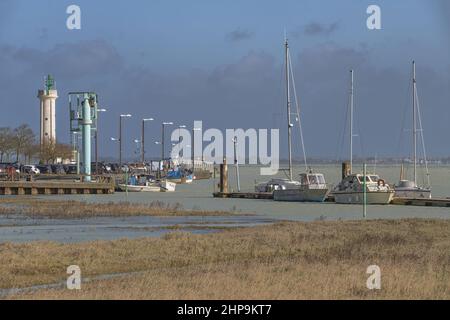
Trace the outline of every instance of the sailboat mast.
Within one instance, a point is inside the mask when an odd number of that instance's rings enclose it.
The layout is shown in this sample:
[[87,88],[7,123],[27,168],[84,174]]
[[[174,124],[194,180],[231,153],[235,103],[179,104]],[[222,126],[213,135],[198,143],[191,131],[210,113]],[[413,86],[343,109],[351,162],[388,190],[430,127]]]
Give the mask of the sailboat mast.
[[413,91],[412,89],[413,95],[413,128],[412,133],[413,131],[413,166],[414,164],[413,171],[413,178],[414,184],[416,187],[417,179],[417,138],[416,117],[416,74],[415,61],[412,62],[413,66]]
[[350,70],[351,80],[350,99],[350,173],[352,173],[353,167],[353,118],[354,90],[354,74],[353,69]]
[[287,110],[288,132],[288,147],[289,167],[289,179],[293,181],[292,164],[292,144],[291,135],[292,131],[291,116],[291,107],[290,94],[289,63],[289,47],[287,38],[285,38],[285,56],[286,64],[285,62],[286,71],[285,69],[286,77],[286,88],[287,106]]

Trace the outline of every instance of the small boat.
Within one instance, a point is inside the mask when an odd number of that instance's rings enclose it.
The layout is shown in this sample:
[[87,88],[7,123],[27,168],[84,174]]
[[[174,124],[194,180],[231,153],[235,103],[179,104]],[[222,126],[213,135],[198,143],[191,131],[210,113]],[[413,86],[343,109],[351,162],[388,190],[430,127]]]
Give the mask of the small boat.
[[342,204],[362,204],[364,200],[364,193],[366,196],[366,204],[389,204],[392,200],[395,192],[385,181],[375,174],[360,174],[352,173],[353,159],[353,103],[354,83],[353,70],[350,70],[351,78],[350,103],[350,128],[349,132],[350,138],[350,160],[348,169],[349,171],[344,173],[341,181],[334,189],[331,193],[334,197],[335,203]]
[[274,200],[277,201],[294,201],[301,202],[305,201],[312,202],[324,202],[328,195],[330,190],[328,186],[325,181],[323,174],[319,174],[311,172],[307,174],[304,173],[300,174],[300,184],[295,185],[290,188],[276,190],[273,192]]
[[160,192],[161,190],[161,186],[158,184],[138,185],[119,184],[118,186],[121,191],[126,192]]
[[186,170],[184,170],[180,168],[179,168],[175,170],[171,170],[167,172],[165,179],[176,183],[192,183],[193,181],[193,174]]
[[163,192],[174,192],[176,188],[176,183],[171,181],[163,180],[164,181],[160,181],[159,184],[162,193]]
[[[364,200],[364,175],[360,174],[350,174],[341,181],[332,192],[336,203],[343,204],[362,204]],[[382,179],[378,175],[372,174],[365,176],[366,193],[366,204],[388,204],[392,201],[395,191]]]
[[[413,127],[412,131],[413,149],[413,169],[412,180],[405,179],[404,174],[404,167],[402,162],[400,174],[400,180],[398,184],[394,186],[395,192],[395,197],[400,198],[431,198],[431,192],[427,162],[425,154],[425,149],[420,117],[417,101],[416,74],[415,63],[413,60],[412,92],[413,98],[412,96],[413,106],[412,115]],[[426,168],[426,174],[428,181],[428,187],[418,186],[417,181],[417,132],[419,131],[421,135],[425,166]],[[417,121],[419,125],[419,130],[417,130]]]

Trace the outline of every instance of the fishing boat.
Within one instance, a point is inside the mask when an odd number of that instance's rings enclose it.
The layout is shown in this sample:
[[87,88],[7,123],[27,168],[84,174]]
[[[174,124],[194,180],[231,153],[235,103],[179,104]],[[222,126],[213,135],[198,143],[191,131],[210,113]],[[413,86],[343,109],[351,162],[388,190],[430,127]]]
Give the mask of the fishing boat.
[[[394,186],[395,192],[395,197],[402,198],[431,198],[431,191],[429,179],[429,175],[426,156],[421,122],[421,118],[418,103],[418,99],[416,83],[416,72],[415,61],[412,62],[413,67],[412,84],[412,108],[413,106],[412,115],[413,127],[412,131],[413,153],[413,169],[412,180],[405,179],[405,170],[402,162],[400,173],[400,180],[397,185]],[[428,184],[428,186],[418,186],[417,181],[417,132],[420,132],[422,143],[425,167],[426,167],[426,173]],[[419,131],[417,128],[417,124],[419,124]]]
[[[320,173],[315,173],[307,166],[306,156],[300,119],[299,105],[295,88],[295,82],[293,73],[289,45],[286,37],[284,45],[285,51],[285,70],[286,92],[287,118],[289,169],[289,175],[287,179],[274,178],[267,182],[255,186],[255,192],[273,192],[274,200],[277,201],[318,202],[323,202],[329,193],[329,188],[325,181],[324,175]],[[291,120],[292,115],[291,110],[291,80],[296,106],[296,119],[299,125],[300,139],[302,146],[306,172],[299,175],[300,181],[293,179],[292,152],[292,129],[294,125]]]
[[172,182],[179,183],[188,183],[188,184],[193,182],[193,174],[191,173],[187,170],[182,168],[179,168],[168,171],[165,178],[170,181]]
[[354,75],[353,70],[350,70],[351,78],[350,101],[349,105],[350,111],[350,159],[348,171],[343,169],[343,176],[341,182],[333,189],[332,194],[336,203],[343,204],[362,204],[365,196],[367,204],[388,204],[392,201],[394,194],[394,190],[381,178],[375,174],[358,174],[352,173],[353,159],[353,119],[354,87]]

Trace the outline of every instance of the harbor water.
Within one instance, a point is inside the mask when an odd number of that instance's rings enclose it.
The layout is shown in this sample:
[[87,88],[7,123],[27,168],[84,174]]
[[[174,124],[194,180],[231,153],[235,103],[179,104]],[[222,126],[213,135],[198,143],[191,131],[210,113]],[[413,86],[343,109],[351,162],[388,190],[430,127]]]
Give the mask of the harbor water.
[[[48,241],[73,242],[154,236],[158,237],[174,230],[172,226],[177,226],[177,230],[198,233],[216,232],[231,227],[248,227],[276,222],[281,220],[300,221],[331,220],[354,220],[363,219],[363,209],[361,205],[341,205],[330,203],[276,202],[272,200],[229,199],[213,198],[212,193],[217,189],[218,175],[215,179],[195,181],[191,184],[178,185],[176,192],[159,193],[149,192],[119,192],[109,195],[70,195],[38,196],[45,199],[85,201],[93,204],[113,202],[150,203],[154,201],[161,201],[168,204],[180,204],[185,210],[218,211],[232,211],[234,215],[195,217],[124,217],[73,219],[35,219],[19,216],[0,217],[0,242],[18,242],[42,240]],[[370,205],[367,210],[367,219],[430,218],[450,219],[450,208],[405,206],[397,205]],[[430,169],[433,197],[445,198],[450,195],[450,166],[432,166]],[[260,168],[255,166],[242,166],[240,169],[241,191],[253,191],[255,184],[272,178],[259,175]],[[375,168],[369,166],[369,171],[375,172],[391,184],[398,182],[400,168],[396,166],[379,166]],[[325,174],[328,183],[332,185],[339,182],[341,173],[338,165],[315,165],[312,170]],[[236,191],[235,169],[229,165],[229,189]],[[305,171],[304,167],[294,167],[295,175]],[[278,177],[284,177],[285,173],[279,172]],[[355,167],[355,172],[360,168]]]

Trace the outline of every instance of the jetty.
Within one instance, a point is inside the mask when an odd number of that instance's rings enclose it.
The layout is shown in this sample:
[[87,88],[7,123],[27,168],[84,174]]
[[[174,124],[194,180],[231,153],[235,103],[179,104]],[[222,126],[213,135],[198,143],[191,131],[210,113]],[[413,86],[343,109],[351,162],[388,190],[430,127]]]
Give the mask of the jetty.
[[62,195],[85,194],[112,194],[115,190],[115,184],[113,178],[96,182],[88,182],[60,180],[21,181],[0,181],[0,195]]
[[436,207],[450,207],[450,198],[394,198],[391,202],[392,205],[417,206]]

